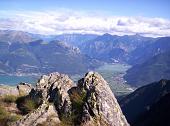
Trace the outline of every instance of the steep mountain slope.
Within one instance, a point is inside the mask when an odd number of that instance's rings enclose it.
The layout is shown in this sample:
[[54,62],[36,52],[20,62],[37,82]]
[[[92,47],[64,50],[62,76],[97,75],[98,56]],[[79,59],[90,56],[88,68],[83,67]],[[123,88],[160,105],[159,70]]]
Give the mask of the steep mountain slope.
[[14,42],[10,44],[5,42],[2,45],[2,42],[0,42],[0,50],[2,53],[0,55],[0,61],[3,66],[0,68],[2,72],[1,73],[34,73],[38,73],[39,71],[38,66],[39,68],[40,63],[39,62],[36,58],[34,54],[30,51],[28,45],[25,43],[16,43]]
[[96,61],[85,55],[81,54],[80,50],[77,48],[61,42],[60,41],[56,41],[46,42],[39,40],[41,41],[37,41],[30,43],[29,44],[29,45],[32,51],[40,62],[41,64],[41,72],[43,73],[52,72],[56,71],[70,74],[77,73],[82,73],[88,70],[89,69],[94,69],[94,68],[99,66],[101,64]]
[[11,30],[0,30],[0,41],[12,43],[14,42],[27,43],[35,40],[38,39],[31,34],[26,32]]
[[135,50],[131,52],[129,61],[128,62],[133,65],[138,64],[144,63],[147,59],[148,60],[154,56],[158,55],[159,54],[170,50],[170,37],[163,37],[161,38],[157,38],[155,42],[151,43],[148,45],[141,47],[136,48]]
[[150,109],[145,113],[136,121],[134,125],[137,126],[169,126],[170,124],[170,119],[169,121],[170,113],[170,107],[169,109],[170,103],[170,93],[167,94],[160,99],[160,100],[150,107]]
[[[113,36],[109,34],[105,34],[102,36],[100,36],[94,40],[92,40],[83,44],[80,49],[82,50],[82,52],[88,55],[90,55],[94,58],[96,58],[107,61],[111,60],[110,57],[111,54],[113,54],[114,53],[114,49],[116,48],[112,48],[116,45],[112,42],[119,36]],[[123,52],[123,55],[125,55],[125,51],[121,49],[117,48],[116,49],[116,50],[119,54],[120,50],[122,54]],[[112,51],[112,53],[111,53],[110,52]],[[110,54],[109,56],[109,52]]]
[[38,66],[40,65],[33,53],[29,50],[27,43],[34,41],[32,40],[36,40],[38,39],[31,34],[26,32],[11,30],[0,30],[0,67],[0,74],[19,73],[17,74],[24,73],[34,73],[34,72],[38,73],[39,71],[39,70]]
[[114,36],[109,34],[105,34],[101,36],[100,36],[95,39],[84,43],[80,48],[82,52],[93,57],[104,61],[111,62],[117,61],[121,62],[125,62],[128,60],[129,54],[129,53],[135,49],[140,46],[143,46],[152,42],[152,40],[151,38],[143,37],[139,35],[125,36],[118,36],[114,35]]
[[157,81],[163,78],[168,79],[170,79],[170,52],[166,52],[157,55],[141,64],[136,65],[130,68],[127,72],[125,76],[124,77],[126,81],[127,79],[128,84],[135,86],[141,86],[152,82]]
[[0,69],[0,73],[3,74],[8,74],[6,73],[15,74],[30,74],[34,73],[36,74],[43,73],[47,73],[57,71],[70,74],[81,73],[85,72],[89,69],[93,69],[99,66],[100,64],[99,62],[85,55],[81,54],[81,53],[78,48],[69,45],[56,40],[57,41],[46,42],[42,40],[37,40],[37,41],[26,43],[13,42],[12,44],[5,42],[0,42],[0,51],[2,52],[0,55],[0,65],[2,66]]
[[135,124],[136,121],[140,120],[141,116],[151,108],[151,106],[158,102],[163,96],[170,92],[170,80],[161,80],[158,82],[156,82],[142,87],[137,89],[137,90],[120,100],[119,102],[123,112],[125,115],[128,121],[131,125]]
[[58,35],[53,38],[54,39],[67,43],[71,45],[78,46],[80,46],[87,41],[95,39],[97,36],[98,38],[98,35],[90,34],[60,34],[62,35]]

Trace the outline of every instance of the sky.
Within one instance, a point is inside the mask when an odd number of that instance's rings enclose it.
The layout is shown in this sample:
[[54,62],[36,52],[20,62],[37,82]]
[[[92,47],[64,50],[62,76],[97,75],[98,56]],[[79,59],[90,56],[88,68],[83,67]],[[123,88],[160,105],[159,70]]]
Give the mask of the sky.
[[170,0],[0,0],[0,29],[5,30],[19,30],[34,33],[50,35],[52,34],[75,33],[79,33],[86,34],[84,33],[97,34],[102,34],[107,33],[119,35],[140,34],[146,36],[156,37],[161,36],[170,36]]

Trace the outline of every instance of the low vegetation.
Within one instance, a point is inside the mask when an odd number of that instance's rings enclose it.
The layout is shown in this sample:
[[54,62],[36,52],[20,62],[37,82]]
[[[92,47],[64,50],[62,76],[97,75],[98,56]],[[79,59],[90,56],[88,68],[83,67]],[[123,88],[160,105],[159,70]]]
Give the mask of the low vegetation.
[[4,107],[0,105],[0,124],[1,122],[0,126],[8,126],[9,123],[14,122],[21,118],[21,115],[15,114],[13,114],[7,111]]
[[27,96],[21,96],[9,95],[5,95],[0,97],[0,126],[7,126],[12,122],[14,122],[20,119],[23,115],[27,114],[32,111],[36,109],[40,105],[40,101],[39,99],[34,100],[34,99]]
[[73,105],[71,106],[75,106],[73,107],[79,111],[81,111],[82,107],[86,97],[86,93],[87,92],[83,91],[79,94],[78,92],[73,92],[70,96],[71,100]]
[[21,96],[23,97],[19,97],[16,101],[18,109],[20,110],[23,115],[27,114],[34,110],[38,108],[40,104],[40,99],[36,99],[36,100],[28,96]]
[[86,97],[86,93],[85,91],[79,92],[75,92],[77,91],[73,92],[70,94],[70,96],[72,104],[72,111],[71,115],[67,116],[63,115],[60,116],[61,124],[59,125],[64,126],[70,126],[79,125],[80,123],[81,114],[80,116],[81,112],[82,114],[84,102]]
[[14,122],[21,118],[22,116],[18,110],[18,108],[16,106],[16,100],[17,100],[19,96],[11,95],[3,95],[5,96],[1,96],[0,99],[0,126],[7,126],[10,124],[8,123]]
[[4,97],[3,95],[2,101],[6,103],[15,103],[17,99],[17,96],[11,95],[5,95]]

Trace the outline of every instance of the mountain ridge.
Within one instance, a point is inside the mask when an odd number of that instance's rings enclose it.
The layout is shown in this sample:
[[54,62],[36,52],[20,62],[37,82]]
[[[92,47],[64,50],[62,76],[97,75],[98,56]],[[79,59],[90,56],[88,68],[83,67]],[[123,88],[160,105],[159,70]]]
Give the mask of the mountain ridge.
[[[129,123],[133,126],[133,125],[135,126],[135,123],[139,121],[138,120],[140,121],[140,117],[144,115],[143,114],[147,113],[151,106],[158,102],[162,97],[169,93],[170,93],[170,80],[163,79],[157,82],[154,82],[150,84],[143,86],[139,88],[132,93],[128,95],[121,99],[120,99],[119,103],[122,109],[122,110],[126,117]],[[142,123],[141,121],[140,123]]]
[[168,79],[170,79],[170,68],[169,70],[170,64],[170,53],[168,50],[167,52],[161,53],[155,56],[154,56],[148,60],[143,63],[135,65],[128,70],[127,71],[126,75],[124,75],[124,77],[128,83],[128,84],[139,87],[140,86],[145,85],[152,82],[157,81],[163,78]]

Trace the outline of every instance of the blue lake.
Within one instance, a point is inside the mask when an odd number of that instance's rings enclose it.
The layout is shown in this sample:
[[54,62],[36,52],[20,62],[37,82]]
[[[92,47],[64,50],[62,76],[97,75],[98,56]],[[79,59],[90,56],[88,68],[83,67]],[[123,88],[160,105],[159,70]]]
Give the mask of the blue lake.
[[4,75],[0,75],[0,84],[15,85],[16,85],[21,82],[23,82],[30,83],[34,85],[37,81],[39,77],[37,76],[12,76]]

